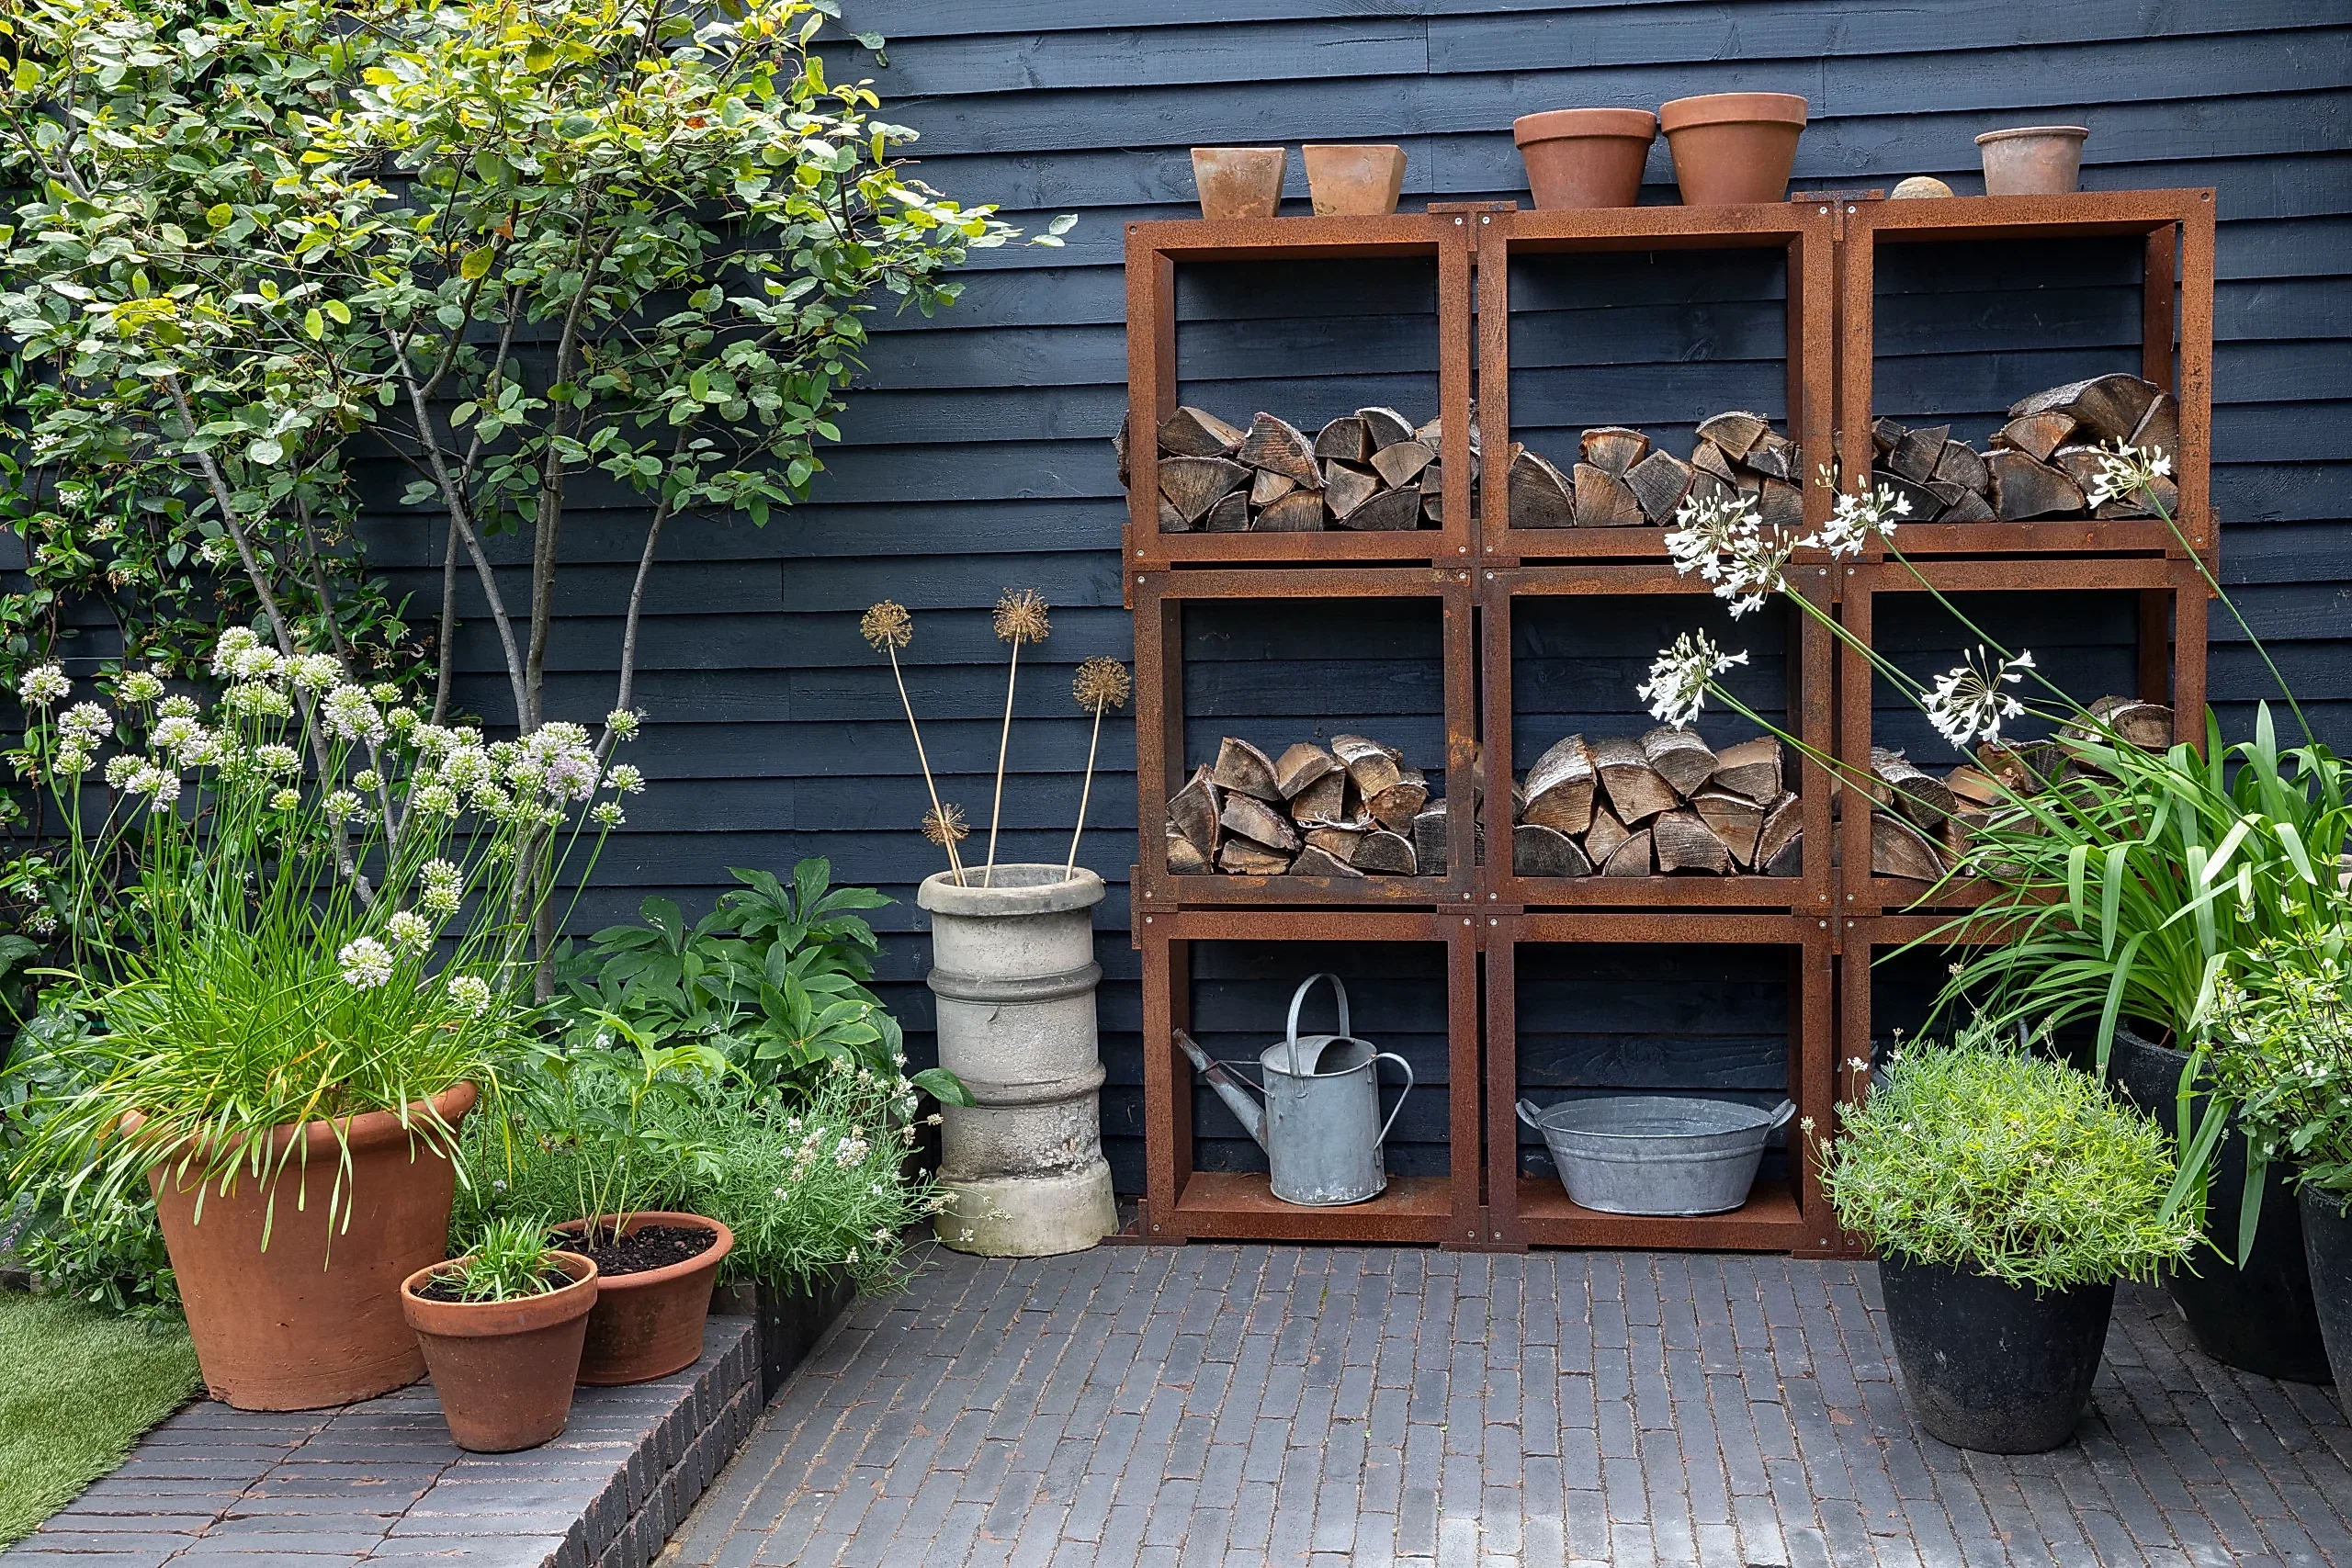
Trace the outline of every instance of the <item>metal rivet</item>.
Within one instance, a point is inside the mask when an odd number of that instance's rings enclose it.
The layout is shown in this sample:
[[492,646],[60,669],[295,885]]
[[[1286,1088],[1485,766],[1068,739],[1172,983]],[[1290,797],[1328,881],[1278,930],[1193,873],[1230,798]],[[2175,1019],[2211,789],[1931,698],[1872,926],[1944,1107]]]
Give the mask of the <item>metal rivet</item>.
[[1820,215],[1827,215],[1830,210],[1828,207],[1825,206],[1818,209]]
[[1146,923],[1152,923],[1153,917],[1147,915],[1146,919]]
[[1502,1239],[1501,1233],[1498,1232],[1493,1234],[1493,1238],[1498,1241]]
[[1498,919],[1490,918],[1490,927],[1497,927],[1499,923]]
[[1490,224],[1492,219],[1488,216],[1481,216],[1481,221],[1482,225]]
[[1828,929],[1829,922],[1826,919],[1818,922],[1820,929]]
[[1464,226],[1464,220],[1457,216],[1453,220],[1456,226]]
[[1849,205],[1847,209],[1848,215],[1854,214],[1858,209],[1854,207]]
[[1475,923],[1473,919],[1465,918],[1463,923],[1466,926],[1473,926]]

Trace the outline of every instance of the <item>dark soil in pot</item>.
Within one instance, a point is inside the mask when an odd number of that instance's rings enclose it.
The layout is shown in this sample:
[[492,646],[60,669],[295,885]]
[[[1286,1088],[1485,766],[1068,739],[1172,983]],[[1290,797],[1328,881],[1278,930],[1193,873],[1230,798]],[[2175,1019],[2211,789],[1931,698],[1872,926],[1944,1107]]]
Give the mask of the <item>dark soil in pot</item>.
[[2322,1335],[2341,1399],[2352,1387],[2352,1216],[2341,1195],[2307,1188],[2301,1196],[2307,1261],[2315,1285],[2315,1302]]
[[1956,1447],[1994,1453],[2041,1453],[2070,1438],[2086,1408],[2099,1365],[2113,1303],[2113,1282],[2040,1292],[1970,1270],[1887,1258],[1880,1262],[1882,1286],[1897,1358],[1916,1416],[1924,1431]]
[[[2219,1145],[2209,1190],[2206,1234],[2226,1255],[2201,1248],[2193,1259],[2195,1273],[2177,1272],[2166,1279],[2166,1291],[2179,1307],[2200,1350],[2225,1364],[2266,1377],[2314,1383],[2332,1382],[2305,1254],[2302,1216],[2286,1171],[2275,1166],[2267,1170],[2255,1244],[2245,1268],[2234,1265],[2247,1151],[2244,1134],[2233,1128]],[[2171,1131],[2176,1125],[2177,1083],[2188,1055],[2119,1025],[2109,1060],[2109,1077],[2127,1098]],[[2192,1118],[2202,1117],[2205,1101],[2200,1095],[2193,1103]]]

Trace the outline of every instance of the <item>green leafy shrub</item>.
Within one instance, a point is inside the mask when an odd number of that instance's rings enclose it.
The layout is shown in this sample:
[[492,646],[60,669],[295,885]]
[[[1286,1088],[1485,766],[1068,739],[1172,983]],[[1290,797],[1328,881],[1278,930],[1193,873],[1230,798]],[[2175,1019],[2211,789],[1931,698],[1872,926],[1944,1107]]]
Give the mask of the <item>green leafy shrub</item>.
[[2167,1140],[2154,1121],[2113,1100],[2098,1079],[2031,1050],[2001,1043],[1989,1028],[1978,1024],[1954,1043],[1917,1045],[1899,1053],[1864,1101],[1841,1112],[1839,1134],[1818,1142],[1825,1179],[1838,1223],[1882,1251],[1914,1261],[1977,1270],[2015,1284],[2053,1289],[2124,1278],[2147,1280],[2187,1258],[2199,1234],[2193,1218],[2166,1217],[2164,1200],[2176,1172]]
[[2222,980],[2214,1010],[2211,1081],[2234,1106],[2256,1160],[2294,1162],[2304,1184],[2352,1198],[2352,964],[2346,928],[2339,923],[2321,931],[2268,942],[2241,958],[2238,976]]

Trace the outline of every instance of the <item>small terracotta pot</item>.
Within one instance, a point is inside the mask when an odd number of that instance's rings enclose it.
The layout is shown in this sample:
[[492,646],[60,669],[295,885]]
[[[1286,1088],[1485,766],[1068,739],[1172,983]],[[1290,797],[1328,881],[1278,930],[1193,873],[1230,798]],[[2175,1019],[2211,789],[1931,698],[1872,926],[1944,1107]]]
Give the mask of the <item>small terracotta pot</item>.
[[477,1452],[505,1452],[539,1446],[560,1435],[568,1422],[589,1315],[599,1293],[595,1265],[586,1257],[560,1251],[552,1257],[574,1282],[550,1292],[501,1302],[442,1302],[417,1293],[430,1280],[457,1267],[455,1262],[437,1263],[408,1276],[400,1292],[402,1310],[417,1338],[451,1434],[459,1448]]
[[[664,1377],[693,1364],[699,1357],[718,1268],[733,1246],[732,1233],[725,1224],[704,1216],[669,1212],[644,1212],[629,1215],[622,1226],[624,1235],[648,1226],[673,1225],[715,1231],[716,1243],[695,1258],[660,1269],[632,1274],[600,1274],[596,1301],[588,1317],[578,1382],[594,1386],[629,1384]],[[560,1233],[579,1236],[589,1222],[573,1220],[557,1227]],[[594,1221],[599,1229],[608,1228],[616,1218],[607,1214]]]
[[1408,161],[1403,147],[1390,144],[1306,144],[1302,151],[1316,216],[1392,215],[1396,209]]
[[[178,1151],[151,1168],[149,1180],[206,1384],[211,1396],[243,1411],[312,1409],[356,1403],[415,1382],[425,1374],[425,1361],[400,1308],[400,1283],[417,1269],[445,1259],[455,1171],[391,1112],[277,1128],[270,1134],[270,1166],[286,1159],[274,1181],[256,1180],[243,1166],[225,1196],[217,1180],[198,1181],[199,1149],[185,1178],[175,1178]],[[349,1224],[330,1233],[331,1199],[339,1175],[338,1127],[351,1161]],[[462,1082],[433,1098],[432,1108],[453,1129],[477,1101],[475,1086]],[[425,1114],[421,1101],[410,1109],[413,1122]],[[303,1149],[285,1154],[298,1137]]]
[[1523,160],[1536,207],[1542,210],[1635,206],[1646,157],[1657,131],[1657,117],[1653,111],[1619,108],[1567,108],[1522,116],[1513,121],[1513,136]]
[[2038,126],[2000,130],[1980,134],[1974,140],[1980,150],[1987,196],[2059,195],[2075,193],[2078,188],[2082,147],[2088,134],[2086,128],[2071,126]]
[[1191,153],[1203,217],[1210,220],[1272,218],[1280,204],[1286,168],[1287,150],[1283,147],[1258,148],[1193,148]]
[[1683,202],[1692,206],[1778,203],[1784,199],[1799,138],[1807,119],[1807,101],[1800,96],[1773,93],[1730,93],[1682,98],[1663,105],[1657,114],[1668,141]]

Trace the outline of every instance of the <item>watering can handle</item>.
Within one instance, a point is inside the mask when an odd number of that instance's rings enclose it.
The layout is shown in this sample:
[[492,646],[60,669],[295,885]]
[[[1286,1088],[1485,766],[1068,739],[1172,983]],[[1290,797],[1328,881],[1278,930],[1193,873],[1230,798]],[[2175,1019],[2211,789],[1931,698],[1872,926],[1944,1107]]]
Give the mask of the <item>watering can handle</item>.
[[1415,1077],[1409,1064],[1401,1056],[1392,1053],[1377,1053],[1374,1058],[1376,1085],[1376,1064],[1381,1061],[1393,1061],[1404,1071],[1406,1078],[1405,1087],[1375,1140],[1375,1145],[1384,1145],[1387,1134],[1401,1110],[1406,1099],[1415,1086]]
[[1541,1113],[1540,1109],[1528,1100],[1521,1099],[1516,1103],[1516,1108],[1519,1118],[1528,1125],[1541,1132],[1542,1128],[1539,1119]]
[[1781,1127],[1789,1122],[1795,1112],[1795,1107],[1792,1099],[1784,1099],[1775,1109],[1767,1126],[1768,1132]]
[[1301,1076],[1296,1055],[1299,1014],[1306,994],[1317,980],[1329,980],[1336,996],[1339,1019],[1338,1036],[1351,1037],[1348,999],[1344,987],[1335,974],[1320,973],[1307,976],[1295,991],[1289,1010],[1286,1037],[1289,1050],[1289,1071],[1294,1077]]

